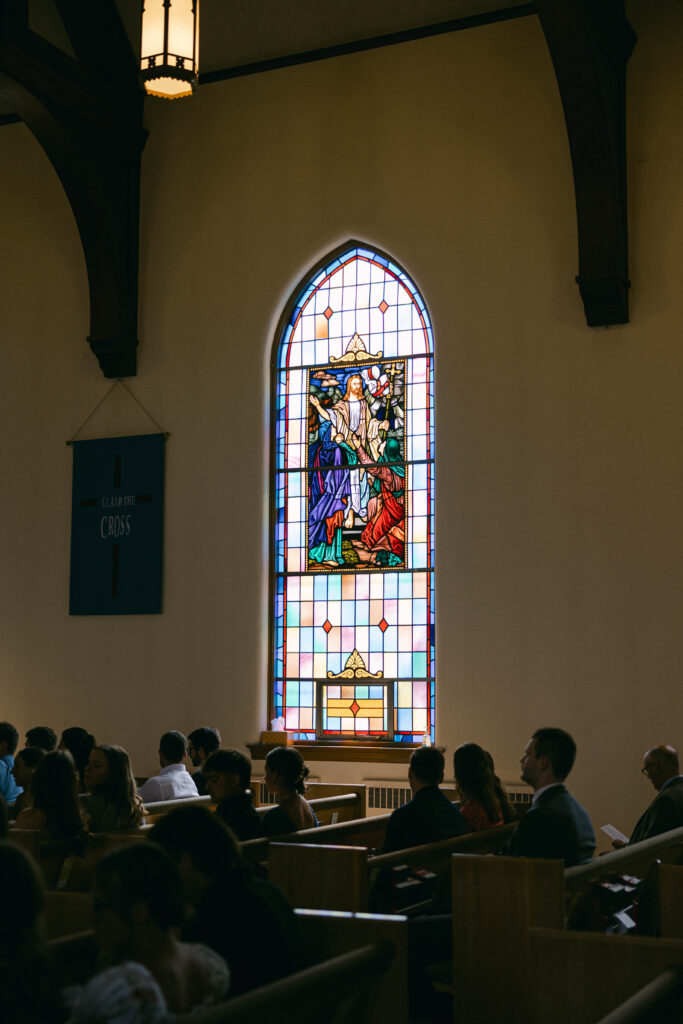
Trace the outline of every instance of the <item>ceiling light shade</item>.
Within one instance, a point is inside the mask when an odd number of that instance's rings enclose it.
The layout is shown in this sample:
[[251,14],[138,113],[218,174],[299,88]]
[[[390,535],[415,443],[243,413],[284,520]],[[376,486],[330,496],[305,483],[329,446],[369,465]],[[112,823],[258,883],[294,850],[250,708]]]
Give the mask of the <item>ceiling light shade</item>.
[[171,99],[192,95],[197,85],[199,25],[199,0],[142,0],[141,78],[146,92],[151,95]]

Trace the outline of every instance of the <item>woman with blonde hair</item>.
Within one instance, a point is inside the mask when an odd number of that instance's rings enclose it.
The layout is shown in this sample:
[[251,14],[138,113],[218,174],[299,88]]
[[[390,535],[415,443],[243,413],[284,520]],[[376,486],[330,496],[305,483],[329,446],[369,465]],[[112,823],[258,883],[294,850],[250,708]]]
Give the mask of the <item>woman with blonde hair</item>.
[[144,822],[144,808],[137,791],[128,754],[121,746],[102,744],[92,749],[84,775],[87,793],[81,796],[81,803],[89,817],[91,833],[138,827]]

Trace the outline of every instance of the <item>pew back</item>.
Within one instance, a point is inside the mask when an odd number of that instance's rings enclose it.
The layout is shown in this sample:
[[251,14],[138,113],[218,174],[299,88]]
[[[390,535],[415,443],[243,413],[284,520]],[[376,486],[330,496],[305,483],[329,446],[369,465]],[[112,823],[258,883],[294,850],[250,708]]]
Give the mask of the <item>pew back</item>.
[[[346,783],[336,783],[311,782],[306,784],[305,798],[310,804],[319,799],[345,796],[351,794],[356,794],[356,812],[351,816],[355,818],[365,818],[367,811],[367,788],[366,784]],[[254,807],[267,809],[274,806],[262,780],[252,780],[252,789],[254,793]],[[335,821],[325,821],[324,824],[334,824],[338,821],[351,820],[351,817],[346,818],[339,816]]]
[[453,950],[453,985],[462,1022],[508,1022],[512,1024],[529,1024],[529,998],[533,976],[529,966],[529,931],[532,926],[562,928],[564,924],[563,866],[561,861],[500,857],[486,857],[454,854],[452,860]]
[[269,848],[268,879],[282,891],[293,906],[313,909],[363,911],[367,908],[367,849],[362,847],[272,843]]
[[603,1018],[598,1024],[658,1024],[662,1021],[683,1020],[683,967],[679,966],[667,969]]
[[407,1024],[409,1000],[408,984],[409,968],[408,933],[408,921],[406,917],[398,916],[346,913],[330,913],[318,910],[298,909],[296,913],[302,923],[309,938],[311,946],[324,959],[342,954],[366,944],[386,940],[391,942],[395,951],[393,959],[386,972],[380,976],[375,1007],[371,1019],[374,1024],[385,1024],[388,1020],[394,1024]]
[[[353,1024],[367,1020],[369,1024],[408,1024],[408,942],[406,917],[297,910],[297,914],[322,963],[308,971],[231,1000],[222,1006],[184,1019],[193,1024],[219,1024],[230,1021],[254,1021],[269,1020],[300,1022],[307,1020],[306,1011],[313,1011],[311,1021],[349,1020]],[[49,941],[49,954],[59,986],[85,981],[95,966],[97,950],[93,934],[89,932]],[[394,951],[392,959],[385,950],[366,965],[365,958],[354,955],[360,947],[376,947],[378,943],[388,943]],[[336,1003],[343,1003],[343,995],[348,990],[357,996],[351,1008],[343,1007],[351,1016],[336,1017]],[[340,973],[329,971],[330,959],[347,956],[346,968]],[[322,992],[314,981],[321,976],[326,979],[326,990]],[[376,998],[371,997],[375,988]]]
[[[487,853],[501,848],[514,825],[452,838],[386,855],[370,856],[362,834],[356,846],[345,846],[336,843],[322,846],[305,842],[272,842],[268,854],[269,879],[280,888],[294,906],[332,910],[360,911],[367,909],[369,881],[375,870],[405,863],[414,868],[426,868],[437,873],[448,866],[450,854],[459,850],[471,853]],[[327,831],[321,828],[295,834],[300,838],[314,834],[317,840],[320,833]]]
[[164,801],[153,802],[145,805],[144,810],[146,824],[152,824],[177,807],[183,806],[194,805],[206,806],[209,809],[213,809],[215,806],[210,796],[206,795],[199,795]]
[[176,1018],[176,1024],[254,1024],[262,1021],[277,1020],[279,1024],[318,1024],[323,1020],[328,1024],[362,1024],[369,1021],[379,976],[389,965],[393,952],[390,942],[380,942],[335,957],[315,966],[233,999],[210,1010]]
[[249,840],[241,844],[243,858],[248,865],[268,860],[268,848],[271,842],[300,844],[364,846],[370,849],[380,847],[383,841],[387,822],[390,814],[372,817],[356,819],[346,822],[309,829],[281,836]]
[[653,979],[671,964],[683,964],[683,941],[679,940],[575,932],[535,927],[529,934],[529,951],[531,972],[536,981],[529,1021],[547,1024],[591,1024],[607,1014]]

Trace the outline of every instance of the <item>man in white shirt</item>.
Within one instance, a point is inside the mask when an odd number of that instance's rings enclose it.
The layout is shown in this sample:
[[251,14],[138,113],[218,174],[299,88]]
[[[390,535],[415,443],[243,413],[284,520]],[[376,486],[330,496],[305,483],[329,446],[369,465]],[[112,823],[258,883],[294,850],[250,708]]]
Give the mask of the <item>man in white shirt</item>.
[[166,733],[161,737],[159,749],[159,761],[162,769],[159,774],[150,778],[139,788],[138,792],[145,805],[156,802],[197,796],[198,792],[195,784],[183,762],[186,755],[186,738],[181,732],[173,730]]

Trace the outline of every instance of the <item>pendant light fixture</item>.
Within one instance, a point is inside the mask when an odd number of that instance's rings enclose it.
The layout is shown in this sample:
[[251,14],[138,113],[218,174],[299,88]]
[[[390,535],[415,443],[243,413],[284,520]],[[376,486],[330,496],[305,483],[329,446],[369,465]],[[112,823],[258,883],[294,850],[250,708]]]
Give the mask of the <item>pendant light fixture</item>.
[[149,95],[170,99],[179,98],[192,95],[197,86],[199,26],[199,0],[142,0],[141,77],[145,90]]

